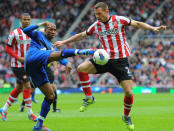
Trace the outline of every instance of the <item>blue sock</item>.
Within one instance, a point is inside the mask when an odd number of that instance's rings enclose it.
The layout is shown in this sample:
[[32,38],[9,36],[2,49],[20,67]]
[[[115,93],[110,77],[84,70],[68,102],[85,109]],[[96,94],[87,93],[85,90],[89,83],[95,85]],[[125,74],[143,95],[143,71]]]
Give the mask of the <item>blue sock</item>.
[[68,57],[75,56],[76,54],[75,55],[76,49],[65,49],[61,52],[61,56],[65,58]]
[[35,89],[34,92],[32,94],[32,100],[36,99],[34,98],[35,96]]
[[38,119],[36,125],[36,127],[40,127],[39,128],[43,126],[43,120],[42,119]]
[[48,103],[45,98],[44,101],[42,103],[41,107],[40,116],[44,117],[45,119],[47,115],[50,110],[50,107],[51,103]]
[[84,56],[94,54],[95,50],[87,49],[65,49],[61,52],[61,56],[64,58],[65,58],[78,55],[86,55]]

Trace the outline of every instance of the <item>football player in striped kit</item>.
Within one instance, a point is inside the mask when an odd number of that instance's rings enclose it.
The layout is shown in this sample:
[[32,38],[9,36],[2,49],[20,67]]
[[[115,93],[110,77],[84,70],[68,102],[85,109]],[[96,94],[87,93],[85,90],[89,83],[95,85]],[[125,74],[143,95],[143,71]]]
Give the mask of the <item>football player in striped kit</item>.
[[8,54],[11,55],[11,67],[17,79],[16,82],[16,87],[12,90],[8,99],[5,105],[0,110],[1,116],[2,114],[2,119],[3,121],[7,121],[7,111],[10,106],[17,100],[18,95],[22,92],[23,92],[23,97],[28,114],[28,118],[34,121],[37,121],[38,117],[34,114],[33,114],[31,102],[31,87],[29,78],[26,74],[24,70],[24,58],[28,48],[29,48],[30,42],[31,40],[23,31],[24,28],[30,25],[31,19],[29,14],[27,13],[23,13],[21,16],[20,21],[22,25],[22,26],[16,29],[11,32],[7,41],[7,44],[5,49]]
[[134,124],[133,124],[129,115],[131,108],[133,104],[133,93],[132,91],[133,83],[129,69],[128,57],[129,57],[131,53],[125,34],[125,28],[126,26],[130,26],[137,27],[142,29],[149,30],[156,32],[166,29],[166,26],[164,26],[154,27],[142,22],[137,21],[127,18],[123,16],[111,15],[110,17],[109,12],[109,10],[108,5],[103,2],[98,2],[94,7],[94,12],[97,19],[97,21],[92,24],[86,31],[82,32],[71,37],[66,40],[61,41],[57,41],[54,45],[59,47],[60,46],[73,42],[79,41],[93,34],[97,34],[98,37],[102,44],[103,48],[107,51],[110,56],[110,59],[107,64],[103,66],[99,65],[96,64],[92,59],[88,61],[86,61],[79,65],[77,69],[79,76],[80,82],[86,97],[83,104],[80,108],[80,112],[86,110],[89,105],[93,103],[95,99],[94,98],[91,91],[90,86],[90,82],[88,74],[99,74],[103,73],[108,72],[115,76],[119,82],[122,87],[124,91],[125,96],[124,97],[124,113],[122,117],[122,119],[126,124],[129,129],[134,129]]

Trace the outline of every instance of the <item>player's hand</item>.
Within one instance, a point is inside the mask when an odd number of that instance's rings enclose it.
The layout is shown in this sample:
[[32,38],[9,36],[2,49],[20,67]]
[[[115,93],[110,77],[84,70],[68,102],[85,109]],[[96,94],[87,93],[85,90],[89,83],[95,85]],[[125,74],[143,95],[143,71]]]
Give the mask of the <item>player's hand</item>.
[[50,23],[47,21],[45,22],[44,22],[40,24],[37,25],[40,27],[42,26],[43,27],[48,27]]
[[72,69],[72,66],[70,62],[66,65],[66,74],[69,75]]
[[60,47],[66,44],[65,43],[64,41],[56,41],[53,45],[53,46]]
[[168,27],[166,26],[158,26],[160,27],[155,27],[153,28],[153,32],[157,33],[158,32],[162,30],[164,30]]
[[20,61],[23,65],[25,59],[23,58],[25,57],[19,57],[17,58],[19,62]]

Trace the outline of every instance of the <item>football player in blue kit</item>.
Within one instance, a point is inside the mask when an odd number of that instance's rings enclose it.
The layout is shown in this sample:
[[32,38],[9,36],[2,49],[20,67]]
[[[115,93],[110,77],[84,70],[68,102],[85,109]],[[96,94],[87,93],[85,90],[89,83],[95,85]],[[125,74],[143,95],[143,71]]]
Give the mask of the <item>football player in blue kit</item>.
[[[58,51],[56,47],[54,51],[50,49],[54,46],[52,46],[51,41],[54,36],[55,36],[56,32],[56,27],[54,24],[47,22],[42,22],[44,23],[29,26],[22,31],[29,36],[32,40],[30,44],[30,46],[26,54],[25,59],[25,69],[27,73],[32,79],[33,81],[36,85],[42,92],[45,96],[45,97],[42,103],[39,118],[36,124],[33,128],[33,131],[41,130],[44,131],[50,131],[50,129],[49,129],[44,126],[43,127],[43,122],[47,115],[50,109],[50,105],[51,105],[54,99],[54,92],[52,88],[51,87],[46,70],[48,63],[55,61],[58,61],[66,66],[68,66],[69,72],[71,71],[71,65],[68,61],[68,60],[62,58],[65,58],[78,55],[85,55],[85,56],[89,55],[94,54],[95,50],[87,49],[65,49],[61,51]],[[44,27],[45,29],[44,33],[40,31],[36,31],[37,27],[38,29],[40,27]]]

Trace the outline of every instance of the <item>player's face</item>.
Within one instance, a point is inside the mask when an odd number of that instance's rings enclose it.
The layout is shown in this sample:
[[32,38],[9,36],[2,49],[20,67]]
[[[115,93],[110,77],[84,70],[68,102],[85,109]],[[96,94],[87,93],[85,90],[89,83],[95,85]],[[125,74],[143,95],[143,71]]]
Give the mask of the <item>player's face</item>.
[[56,34],[56,26],[54,24],[50,24],[45,30],[46,35],[48,39],[52,39]]
[[96,17],[99,21],[104,22],[108,21],[109,15],[109,10],[104,10],[101,8],[96,8],[98,9],[94,9],[94,12]]
[[22,27],[24,28],[30,25],[31,21],[31,20],[30,16],[23,16],[20,21],[21,21]]

